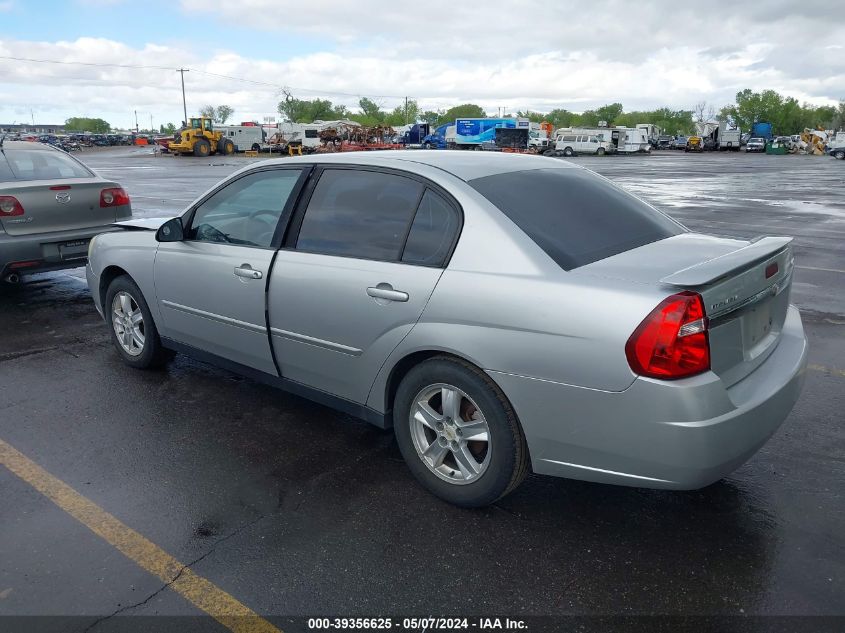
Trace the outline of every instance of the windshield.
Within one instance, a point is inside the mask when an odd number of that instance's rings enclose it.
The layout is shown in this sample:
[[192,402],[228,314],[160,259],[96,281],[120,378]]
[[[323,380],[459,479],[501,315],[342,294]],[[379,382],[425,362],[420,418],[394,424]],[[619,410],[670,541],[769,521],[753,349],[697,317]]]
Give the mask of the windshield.
[[88,178],[94,175],[80,163],[61,152],[46,150],[8,149],[3,153],[6,161],[0,160],[0,182],[16,180],[49,180],[75,178]]
[[469,184],[503,212],[564,270],[570,270],[628,250],[684,232],[683,227],[641,200],[587,170],[554,168],[506,173],[470,180]]

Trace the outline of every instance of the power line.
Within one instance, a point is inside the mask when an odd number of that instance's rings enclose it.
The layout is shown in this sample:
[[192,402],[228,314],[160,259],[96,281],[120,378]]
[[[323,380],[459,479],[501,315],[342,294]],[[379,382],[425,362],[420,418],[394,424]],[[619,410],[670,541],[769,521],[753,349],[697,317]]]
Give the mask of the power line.
[[[287,86],[281,84],[273,83],[240,77],[220,74],[194,68],[182,68],[152,65],[122,64],[95,62],[69,61],[38,59],[10,56],[0,56],[0,59],[38,63],[87,66],[91,67],[145,69],[176,71],[190,71],[200,74],[272,88],[279,90]],[[405,95],[381,95],[318,90],[314,89],[289,86],[291,90],[329,96],[343,96],[360,98],[366,96],[376,98],[405,99]]]
[[86,62],[76,61],[47,60],[8,56],[0,56],[0,59],[40,63],[44,63],[68,65],[78,65],[98,67],[113,67],[124,68],[147,69],[172,70],[177,70],[179,69],[163,66],[122,64]]

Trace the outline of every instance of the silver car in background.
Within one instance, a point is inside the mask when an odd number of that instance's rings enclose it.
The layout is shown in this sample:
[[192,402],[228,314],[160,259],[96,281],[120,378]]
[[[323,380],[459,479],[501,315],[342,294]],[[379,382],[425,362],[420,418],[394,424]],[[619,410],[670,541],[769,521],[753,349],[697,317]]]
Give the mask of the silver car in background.
[[792,238],[768,237],[750,241],[698,235],[589,170],[550,158],[492,153],[419,151],[328,155],[266,161],[241,170],[206,193],[176,218],[123,222],[127,230],[95,238],[86,275],[97,308],[108,322],[116,349],[126,363],[141,369],[163,364],[176,349],[357,416],[393,431],[411,471],[428,490],[457,505],[487,505],[515,488],[528,472],[633,486],[687,490],[708,485],[739,467],[778,429],[798,397],[804,376],[807,346],[799,313],[789,302],[793,270]]
[[81,266],[85,263],[90,239],[98,233],[115,229],[109,226],[113,222],[130,218],[132,214],[129,197],[119,184],[99,177],[79,161],[62,151],[45,144],[19,141],[0,141],[0,280],[15,283],[24,274]]

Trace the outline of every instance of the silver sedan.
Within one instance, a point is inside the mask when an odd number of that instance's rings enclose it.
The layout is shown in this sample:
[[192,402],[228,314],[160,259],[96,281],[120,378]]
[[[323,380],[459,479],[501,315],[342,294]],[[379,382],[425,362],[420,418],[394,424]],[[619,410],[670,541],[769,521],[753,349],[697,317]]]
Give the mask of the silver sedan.
[[241,170],[206,193],[176,217],[123,223],[127,231],[102,235],[92,242],[87,275],[96,306],[109,324],[118,353],[131,365],[142,369],[164,363],[177,350],[334,407],[393,431],[412,473],[428,490],[453,503],[465,506],[487,505],[516,488],[527,472],[624,485],[676,489],[698,488],[720,479],[746,461],[779,427],[801,392],[807,347],[799,313],[789,302],[793,268],[791,238],[770,237],[749,241],[698,235],[590,171],[551,158],[487,153],[421,151],[317,156],[266,161]]
[[76,159],[62,151],[45,144],[31,142],[5,141],[0,137],[0,281],[17,283],[24,274],[81,266],[85,263],[90,238],[99,233],[113,229],[112,223],[130,218],[132,214],[129,197],[119,184],[99,177]]

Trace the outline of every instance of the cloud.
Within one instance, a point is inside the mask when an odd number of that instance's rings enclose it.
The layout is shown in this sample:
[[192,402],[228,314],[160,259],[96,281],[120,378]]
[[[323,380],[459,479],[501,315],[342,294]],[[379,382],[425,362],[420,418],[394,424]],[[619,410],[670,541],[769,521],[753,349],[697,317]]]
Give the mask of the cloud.
[[[396,107],[406,94],[426,108],[444,108],[470,100],[488,110],[549,110],[558,106],[578,111],[619,100],[629,110],[664,106],[688,109],[701,100],[719,107],[732,101],[739,89],[771,89],[814,103],[831,103],[845,96],[845,57],[840,54],[845,35],[845,22],[831,21],[821,2],[772,0],[763,8],[729,0],[711,0],[705,8],[658,0],[636,7],[620,0],[601,0],[554,3],[528,0],[518,3],[489,0],[483,5],[427,0],[424,11],[410,11],[404,3],[384,3],[373,0],[312,0],[307,11],[291,11],[288,3],[269,0],[181,0],[184,13],[218,21],[219,29],[235,23],[231,36],[193,47],[180,40],[134,46],[113,39],[89,38],[52,42],[0,39],[0,55],[72,61],[192,68],[185,76],[189,113],[208,103],[233,105],[237,121],[275,114],[283,86],[302,98],[324,97],[354,107],[358,95],[374,97],[386,107]],[[134,110],[153,113],[154,121],[180,121],[182,116],[179,74],[172,70],[21,63],[0,59],[0,121],[32,109],[56,120],[75,115],[101,116],[120,124],[134,123]],[[270,59],[236,50],[246,29],[247,37],[294,36],[311,52]],[[250,79],[253,83],[203,75],[201,71]]]
[[6,0],[4,1],[0,1],[0,12],[9,12],[16,6],[12,0]]

